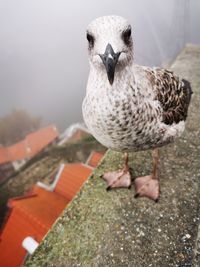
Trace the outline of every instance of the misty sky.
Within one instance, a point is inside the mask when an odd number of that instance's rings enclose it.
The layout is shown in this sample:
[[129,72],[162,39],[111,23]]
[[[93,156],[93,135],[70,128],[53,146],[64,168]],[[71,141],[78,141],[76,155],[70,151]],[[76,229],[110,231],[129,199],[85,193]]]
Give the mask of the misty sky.
[[129,20],[132,25],[135,48],[135,59],[137,63],[148,65],[160,65],[168,62],[175,57],[186,42],[195,43],[200,43],[200,0],[127,0],[123,1],[105,0],[98,1],[90,0],[75,0],[71,1],[61,0],[0,0],[0,117],[11,111],[12,108],[24,108],[32,114],[41,116],[44,124],[54,122],[62,130],[74,122],[82,121],[81,104],[84,96],[89,68],[87,57],[87,44],[85,36],[86,29],[91,20],[99,16],[114,14],[123,16]]

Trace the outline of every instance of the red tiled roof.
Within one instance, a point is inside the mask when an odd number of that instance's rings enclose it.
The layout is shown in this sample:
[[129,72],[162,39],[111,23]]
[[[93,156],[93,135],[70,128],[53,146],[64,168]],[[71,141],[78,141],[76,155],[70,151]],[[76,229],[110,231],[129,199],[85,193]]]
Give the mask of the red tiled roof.
[[16,267],[21,265],[26,254],[25,249],[21,245],[24,238],[28,236],[32,237],[39,242],[47,232],[56,219],[60,214],[67,204],[68,202],[65,198],[53,192],[47,191],[37,186],[35,186],[32,192],[33,194],[25,197],[19,198],[11,199],[9,203],[12,208],[9,216],[7,222],[4,227],[0,239],[0,251],[4,253],[0,253],[0,266],[9,266]]
[[10,155],[6,147],[0,147],[0,164],[2,164],[6,163],[10,161]]
[[11,213],[8,221],[1,236],[0,245],[0,251],[1,249],[0,257],[0,261],[2,265],[3,266],[18,267],[22,265],[23,260],[27,253],[26,253],[25,249],[23,249],[21,245],[24,238],[28,236],[31,236],[38,241],[40,241],[41,240],[43,235],[39,233],[37,228],[35,228],[33,224],[32,224],[27,220],[22,219],[21,214],[19,211],[14,209]]
[[59,134],[55,126],[54,125],[50,125],[50,126],[41,129],[35,132],[28,134],[26,137],[27,144],[30,149],[30,155],[31,157],[35,155],[43,149],[54,141],[59,135]]
[[12,199],[10,203],[11,207],[15,208],[15,207],[20,210],[25,214],[32,217],[33,221],[34,221],[40,225],[45,229],[48,230],[49,228],[65,206],[68,202],[66,199],[59,195],[54,192],[51,192],[44,189],[38,186],[34,186],[34,187],[32,191],[33,195],[30,197],[23,198],[19,199]]
[[55,192],[63,196],[70,201],[76,194],[80,189],[82,185],[87,179],[91,173],[92,169],[83,164],[82,164],[76,163],[78,164],[68,164],[64,166],[64,168],[61,173],[58,181],[55,188]]
[[88,165],[94,168],[97,167],[98,164],[104,155],[103,153],[93,151],[92,153],[91,151],[91,154],[88,159],[87,164]]
[[10,152],[11,159],[12,161],[26,159],[28,156],[28,154],[26,142],[25,140],[22,141],[17,143],[9,147],[8,148],[9,154]]
[[66,164],[59,175],[57,183],[53,192],[48,191],[38,186],[34,186],[32,191],[27,196],[10,199],[8,203],[11,210],[8,218],[0,237],[0,266],[9,266],[16,267],[21,265],[26,254],[26,250],[22,246],[22,241],[28,236],[33,237],[36,241],[40,242],[51,226],[62,211],[69,202],[76,194],[92,172],[92,168],[83,164]]
[[55,126],[54,125],[50,125],[50,126],[40,129],[39,130],[34,132],[27,135],[25,139],[9,147],[0,147],[0,164],[3,163],[29,158],[34,156],[50,144],[57,138],[58,138],[59,134]]

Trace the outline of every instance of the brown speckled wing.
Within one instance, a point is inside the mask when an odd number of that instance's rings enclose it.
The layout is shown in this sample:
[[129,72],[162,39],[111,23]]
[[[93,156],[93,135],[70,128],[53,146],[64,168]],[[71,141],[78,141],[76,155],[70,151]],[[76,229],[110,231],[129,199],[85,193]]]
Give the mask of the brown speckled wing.
[[163,109],[163,123],[170,125],[174,123],[177,123],[183,120],[186,120],[188,108],[190,101],[192,92],[191,87],[189,82],[185,80],[181,80],[170,71],[163,69],[159,68],[149,69],[151,68],[145,70],[147,77],[151,81],[152,87],[155,92],[156,96],[156,100],[160,102]]

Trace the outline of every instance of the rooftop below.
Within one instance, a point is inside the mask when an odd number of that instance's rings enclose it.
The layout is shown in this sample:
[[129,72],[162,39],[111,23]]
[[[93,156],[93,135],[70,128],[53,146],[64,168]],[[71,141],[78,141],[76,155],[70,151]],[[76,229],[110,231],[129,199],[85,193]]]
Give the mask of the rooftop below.
[[[163,266],[200,266],[200,233],[198,233],[199,226],[200,182],[200,130],[199,126],[200,120],[199,104],[200,100],[200,46],[187,45],[173,63],[170,69],[191,82],[194,93],[190,107],[186,130],[182,137],[175,143],[160,149],[160,156],[159,173],[162,193],[158,204],[146,198],[134,199],[134,189],[129,190],[125,189],[106,191],[106,186],[100,175],[106,171],[117,169],[122,163],[122,154],[111,151],[108,151],[101,163],[74,199],[67,207],[31,257],[25,263],[25,267],[48,266],[57,266],[73,267],[81,266],[88,267],[103,266],[116,267],[150,266],[154,267]],[[150,151],[130,153],[130,165],[133,169],[133,178],[142,175],[148,174],[151,169],[151,160]]]

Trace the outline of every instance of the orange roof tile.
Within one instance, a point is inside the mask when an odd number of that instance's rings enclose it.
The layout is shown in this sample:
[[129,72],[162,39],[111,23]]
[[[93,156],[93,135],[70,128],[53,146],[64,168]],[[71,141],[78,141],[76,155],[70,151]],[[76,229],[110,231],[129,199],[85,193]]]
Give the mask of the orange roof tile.
[[47,232],[56,219],[60,214],[67,204],[68,202],[65,198],[53,192],[47,191],[35,185],[31,195],[25,197],[12,199],[9,202],[12,208],[10,214],[4,227],[0,239],[0,260],[1,266],[9,266],[16,267],[21,265],[26,254],[25,249],[21,245],[24,238],[28,236],[32,236],[35,240],[39,242]]
[[92,151],[91,154],[88,159],[87,162],[88,165],[94,168],[97,167],[98,164],[104,155],[103,153]]
[[31,157],[35,155],[51,143],[57,138],[58,138],[59,134],[55,126],[54,125],[50,125],[50,126],[41,129],[35,132],[28,134],[26,137],[27,144],[30,149],[30,153]]
[[82,185],[87,179],[93,170],[89,167],[83,164],[75,163],[77,164],[68,164],[64,166],[64,168],[61,173],[58,181],[55,188],[55,192],[65,197],[70,201],[76,194],[80,189]]
[[25,249],[21,246],[23,239],[28,236],[31,236],[38,241],[40,241],[45,233],[41,234],[28,220],[24,220],[21,216],[21,215],[16,209],[12,210],[7,223],[0,238],[0,249],[1,251],[0,256],[0,260],[1,266],[20,267],[26,254],[26,253]]
[[12,161],[26,159],[28,156],[28,154],[26,142],[25,140],[22,141],[17,143],[9,147],[8,148],[9,153],[10,151],[11,159]]
[[39,187],[40,186],[34,186],[33,190],[32,191],[33,195],[18,199],[19,198],[13,199],[11,199],[10,204],[12,208],[16,208],[21,211],[24,215],[29,217],[32,221],[32,219],[37,223],[41,225],[44,229],[48,230],[56,218],[57,218],[68,202],[66,199],[59,195],[54,192],[51,192]]
[[66,164],[62,170],[55,188],[54,193],[37,186],[34,186],[32,191],[27,196],[10,199],[8,204],[11,208],[11,211],[0,237],[0,262],[2,266],[9,266],[16,267],[21,265],[26,254],[25,250],[21,244],[25,237],[30,236],[39,242],[43,237],[64,208],[79,190],[82,185],[87,179],[93,169],[83,164]]
[[10,161],[10,156],[9,152],[6,147],[0,147],[0,164],[2,164],[6,163]]
[[7,147],[0,147],[0,164],[29,158],[34,156],[50,144],[57,138],[58,138],[59,134],[55,126],[54,125],[50,125],[50,126],[40,129],[39,130],[34,132],[27,135],[25,139],[11,146]]

